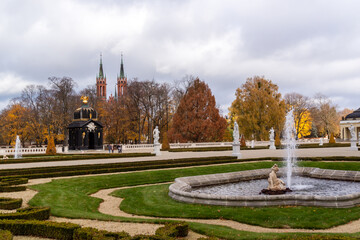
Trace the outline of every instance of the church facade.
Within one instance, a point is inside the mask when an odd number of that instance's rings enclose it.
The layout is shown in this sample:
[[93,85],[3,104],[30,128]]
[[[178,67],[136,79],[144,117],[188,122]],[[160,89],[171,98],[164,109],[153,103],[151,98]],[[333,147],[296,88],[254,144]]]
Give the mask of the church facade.
[[127,91],[127,78],[125,75],[124,70],[123,55],[121,54],[120,74],[117,75],[116,83],[115,88],[115,96],[109,96],[109,98],[107,98],[107,81],[106,74],[104,74],[102,59],[102,55],[100,55],[100,61],[99,72],[96,78],[96,91],[97,97],[98,99],[106,101],[108,99],[116,98],[114,99],[116,100],[126,95]]

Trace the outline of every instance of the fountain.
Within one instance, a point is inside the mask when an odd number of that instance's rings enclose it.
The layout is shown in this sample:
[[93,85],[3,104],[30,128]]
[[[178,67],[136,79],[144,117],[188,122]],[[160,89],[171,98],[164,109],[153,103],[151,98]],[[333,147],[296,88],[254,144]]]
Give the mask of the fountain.
[[17,134],[15,145],[15,149],[14,158],[17,159],[22,157],[21,150],[21,142],[19,137]]
[[287,179],[287,184],[288,188],[291,188],[291,180],[293,169],[296,165],[295,148],[296,150],[296,140],[295,138],[296,134],[295,123],[293,115],[293,109],[287,113],[286,117],[284,133],[286,149],[286,159]]
[[[360,171],[355,171],[333,170],[308,167],[296,167],[296,159],[295,155],[296,143],[296,132],[294,126],[293,110],[286,115],[284,134],[286,146],[286,168],[279,168],[276,164],[270,169],[260,169],[244,171],[185,177],[177,178],[174,183],[169,186],[169,196],[174,199],[181,202],[214,205],[245,207],[290,206],[305,206],[339,208],[347,208],[354,207],[360,204]],[[269,192],[265,194],[258,193],[263,189]],[[277,177],[286,177],[286,183]]]

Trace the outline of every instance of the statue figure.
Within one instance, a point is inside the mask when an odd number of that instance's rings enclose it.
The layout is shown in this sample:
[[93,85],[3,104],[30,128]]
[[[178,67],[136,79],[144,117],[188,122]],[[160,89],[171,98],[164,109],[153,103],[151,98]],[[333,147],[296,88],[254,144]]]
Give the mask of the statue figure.
[[277,177],[276,173],[280,170],[279,169],[277,165],[278,164],[274,164],[272,168],[270,169],[272,170],[270,174],[269,175],[268,181],[269,185],[268,186],[268,190],[273,191],[282,191],[286,190],[286,188],[285,184],[281,179],[277,178]]
[[159,138],[160,130],[159,132],[158,127],[157,125],[153,131],[153,134],[154,144],[159,144]]
[[269,140],[270,138],[270,140],[274,140],[274,130],[272,127],[269,132],[270,132]]
[[349,128],[351,136],[351,140],[356,141],[356,137],[355,128],[351,123],[351,126]]
[[235,144],[239,144],[239,128],[237,123],[236,120],[234,124],[233,137],[233,143]]

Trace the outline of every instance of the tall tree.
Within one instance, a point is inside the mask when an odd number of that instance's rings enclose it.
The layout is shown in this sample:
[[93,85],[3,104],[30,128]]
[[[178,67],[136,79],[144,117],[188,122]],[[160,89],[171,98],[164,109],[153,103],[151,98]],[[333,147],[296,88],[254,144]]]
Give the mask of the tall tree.
[[252,78],[248,78],[246,82],[242,87],[237,89],[235,94],[236,98],[232,103],[230,109],[230,113],[236,120],[238,122],[240,131],[244,134],[247,139],[255,138],[257,140],[267,140],[269,137],[269,130],[273,127],[278,135],[282,131],[285,114],[285,102],[281,97],[281,95],[278,91],[278,86],[263,77],[255,76]]
[[60,121],[61,130],[59,129],[64,136],[63,141],[65,146],[67,143],[67,138],[68,134],[67,127],[70,122],[71,122],[71,118],[72,114],[76,107],[76,98],[74,89],[75,83],[73,79],[68,77],[59,78],[57,77],[49,77],[51,88],[54,92],[56,111],[56,114]]
[[226,120],[219,115],[219,110],[216,106],[215,98],[212,93],[209,87],[204,81],[200,81],[197,77],[189,87],[180,102],[175,114],[174,113],[172,127],[169,132],[169,138],[173,141],[187,142],[189,141],[196,142],[219,141],[223,139],[224,132],[226,128]]
[[325,136],[326,135],[330,136],[331,133],[338,134],[339,130],[339,119],[336,107],[329,98],[322,94],[319,93],[315,95],[314,100],[314,106],[311,110],[311,114],[313,117],[313,123],[316,127],[318,132],[321,136]]
[[301,137],[307,136],[311,134],[312,124],[312,119],[310,115],[310,110],[312,107],[312,102],[310,98],[306,96],[304,96],[298,93],[292,92],[294,93],[290,93],[286,94],[284,98],[286,103],[288,107],[293,109],[294,118],[295,122],[295,126],[298,138],[303,138]]

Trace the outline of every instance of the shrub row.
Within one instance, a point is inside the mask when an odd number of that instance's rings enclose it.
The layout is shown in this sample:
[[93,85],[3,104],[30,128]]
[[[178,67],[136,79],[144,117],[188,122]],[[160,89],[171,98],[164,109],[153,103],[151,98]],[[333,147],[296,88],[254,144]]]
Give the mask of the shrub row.
[[94,228],[91,228],[87,227],[85,228],[81,228],[77,229],[74,232],[73,236],[73,240],[112,240],[127,239],[131,239],[130,235],[127,233],[123,231],[124,232],[115,232],[101,231]]
[[166,236],[176,238],[181,237],[185,237],[188,235],[189,227],[188,223],[182,222],[169,222],[171,223],[166,223],[164,227],[161,227],[157,229],[155,234],[161,236]]
[[0,240],[12,240],[13,238],[13,237],[10,231],[4,230],[0,230]]
[[[4,213],[0,214],[0,219],[23,219],[32,220],[30,219],[39,220],[45,220],[49,219],[50,215],[50,208],[48,207],[29,207],[27,208],[19,209],[14,213]],[[1,230],[1,226],[0,228]]]
[[19,199],[15,198],[0,198],[0,209],[10,210],[20,208],[23,200],[20,197]]
[[7,177],[0,179],[0,192],[11,192],[24,191],[26,190],[26,186],[16,186],[20,184],[24,184],[28,183],[28,179],[26,178],[5,178]]
[[80,226],[76,224],[68,223],[63,223],[44,221],[30,220],[0,220],[0,229],[8,230],[14,235],[36,236],[40,237],[57,239],[64,240],[72,240],[75,230],[80,228]]
[[[226,146],[222,147],[207,147],[189,148],[176,148],[168,150],[170,152],[197,152],[216,151],[228,151],[232,150],[232,147],[230,146]],[[268,146],[257,146],[253,148],[247,147],[240,147],[241,150],[252,150],[267,149],[270,147]]]
[[114,153],[110,154],[87,154],[75,155],[71,155],[63,154],[65,155],[48,156],[44,155],[40,157],[29,157],[17,159],[9,158],[11,159],[3,159],[0,163],[0,164],[19,163],[41,162],[56,161],[60,161],[81,160],[96,159],[117,158],[124,158],[139,157],[154,156],[154,154],[148,153]]
[[[102,164],[70,166],[64,166],[41,168],[18,169],[0,170],[0,175],[8,177],[11,176],[15,177],[36,178],[56,177],[81,175],[107,173],[123,172],[154,169],[160,169],[178,167],[194,166],[226,163],[239,162],[245,162],[269,160],[272,161],[282,161],[284,158],[274,157],[268,157],[245,159],[236,159],[236,157],[228,156],[222,156],[218,157],[196,158],[177,159],[150,161],[129,162]],[[360,161],[360,157],[353,157],[335,156],[333,157],[299,157],[298,160],[303,161]]]
[[210,164],[223,163],[227,163],[237,161],[236,157],[228,156],[221,157],[193,158],[150,161],[129,162],[102,164],[76,165],[78,166],[62,166],[42,168],[13,169],[4,170],[0,170],[0,175],[8,177],[10,176],[32,178],[44,178],[48,177],[71,176],[77,175],[96,174],[102,173],[123,172],[130,171],[151,169],[166,168],[188,166],[205,165]]

